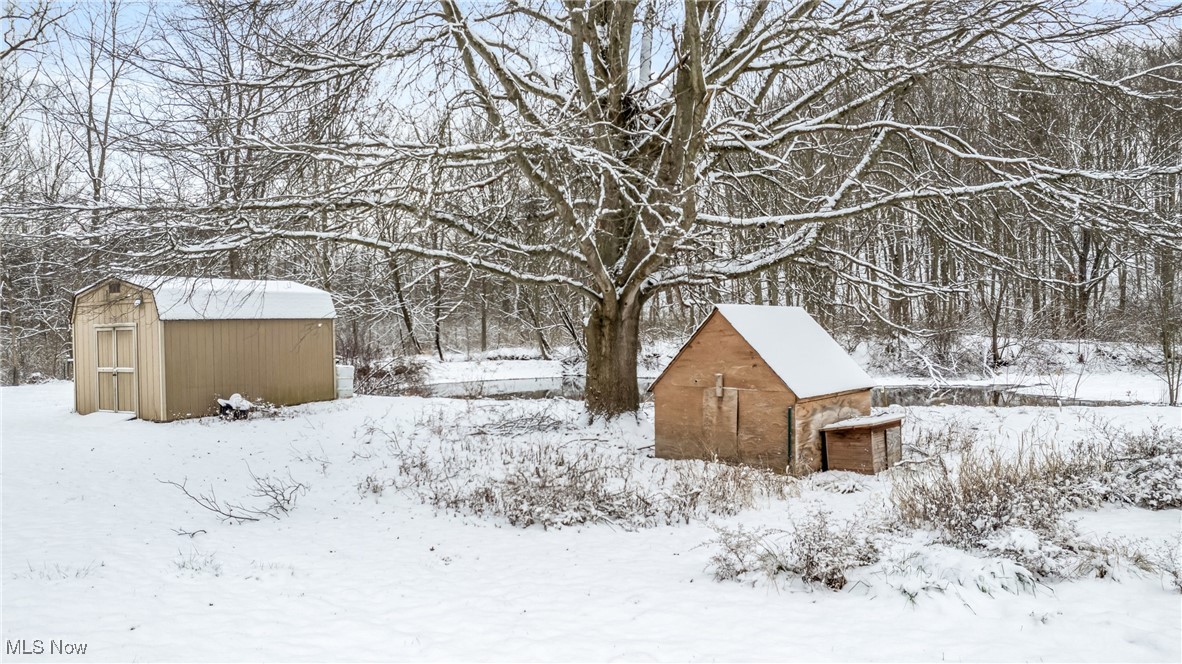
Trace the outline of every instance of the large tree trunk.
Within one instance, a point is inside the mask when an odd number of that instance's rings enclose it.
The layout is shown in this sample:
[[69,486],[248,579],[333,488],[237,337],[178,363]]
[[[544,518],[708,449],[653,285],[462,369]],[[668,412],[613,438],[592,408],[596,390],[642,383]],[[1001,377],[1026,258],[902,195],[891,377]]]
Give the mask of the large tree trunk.
[[613,307],[597,303],[592,307],[585,330],[587,365],[585,400],[586,406],[592,417],[602,416],[609,417],[637,411],[640,401],[637,374],[641,306],[638,301],[625,306]]

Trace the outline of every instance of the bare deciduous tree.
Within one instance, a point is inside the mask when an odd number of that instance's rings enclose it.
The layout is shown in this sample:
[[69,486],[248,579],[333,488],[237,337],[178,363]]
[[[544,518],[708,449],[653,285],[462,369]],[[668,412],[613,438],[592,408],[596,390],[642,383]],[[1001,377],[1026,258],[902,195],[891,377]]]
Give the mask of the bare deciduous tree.
[[[143,245],[143,256],[210,256],[251,248],[259,254],[286,241],[351,247],[424,264],[575,294],[586,299],[587,405],[592,414],[624,413],[638,406],[637,357],[643,308],[663,291],[697,303],[724,283],[771,299],[761,274],[776,274],[774,299],[824,307],[832,291],[889,327],[910,297],[970,293],[970,271],[995,269],[1034,288],[1007,290],[1045,299],[1044,287],[1062,293],[1078,330],[1113,266],[1113,242],[1128,237],[1155,247],[1177,244],[1179,219],[1146,195],[1150,183],[1182,172],[1176,150],[1129,149],[1103,160],[1087,153],[1082,119],[1055,115],[1054,99],[1070,99],[1075,110],[1177,102],[1176,60],[1119,71],[1083,66],[1096,45],[1145,41],[1182,14],[1175,5],[1135,2],[1091,16],[1088,2],[997,0],[951,3],[609,0],[490,4],[441,1],[314,6],[288,1],[257,7],[194,2],[177,11],[234,26],[187,33],[176,19],[140,57],[142,70],[181,96],[210,98],[207,116],[160,115],[153,154],[196,174],[172,201],[100,206]],[[962,317],[956,300],[925,299],[923,316],[946,330]],[[1132,112],[1121,130],[1132,141],[1158,130]],[[213,49],[185,50],[209,33]],[[1046,245],[1031,253],[1027,236]]]

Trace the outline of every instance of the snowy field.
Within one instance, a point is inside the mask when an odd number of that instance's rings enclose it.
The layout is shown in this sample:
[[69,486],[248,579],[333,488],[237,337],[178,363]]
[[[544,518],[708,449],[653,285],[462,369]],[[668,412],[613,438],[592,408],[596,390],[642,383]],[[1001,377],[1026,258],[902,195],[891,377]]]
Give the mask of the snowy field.
[[[628,523],[516,528],[505,517],[447,509],[398,486],[412,470],[409,452],[460,454],[500,440],[528,448],[532,440],[551,440],[561,449],[589,449],[633,466],[647,479],[669,472],[669,462],[647,458],[652,438],[651,410],[612,425],[582,425],[580,403],[560,400],[510,402],[368,397],[290,408],[275,418],[234,422],[206,419],[156,425],[106,414],[72,415],[70,384],[61,382],[3,389],[3,639],[85,644],[87,661],[420,660],[560,661],[1179,661],[1182,657],[1182,598],[1164,576],[1115,562],[1104,577],[1023,585],[1004,561],[934,543],[932,534],[916,531],[888,535],[880,561],[848,571],[849,583],[837,591],[785,577],[716,581],[712,562],[720,529],[791,528],[821,507],[839,521],[882,512],[892,480],[830,473],[786,485],[786,497],[755,496],[754,505],[733,514],[703,513],[685,522],[632,529]],[[1134,430],[1179,425],[1179,410],[1155,405],[1101,408],[912,408],[907,439],[954,424],[1003,450],[1085,439],[1101,421]],[[1110,505],[1069,514],[1080,537],[1161,548],[1178,541],[1181,511]],[[170,481],[248,508],[263,505],[251,494],[252,474],[306,485],[287,515],[229,524],[184,496]],[[7,656],[6,660],[82,659],[77,656]],[[704,473],[702,464],[677,467]]]

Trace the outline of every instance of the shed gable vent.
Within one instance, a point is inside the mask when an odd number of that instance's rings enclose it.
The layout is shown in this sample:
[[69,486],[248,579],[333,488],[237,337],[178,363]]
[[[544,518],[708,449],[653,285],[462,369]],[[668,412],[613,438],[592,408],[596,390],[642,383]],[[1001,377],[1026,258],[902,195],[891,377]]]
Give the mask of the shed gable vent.
[[117,282],[113,282],[108,285],[108,294],[117,294],[121,292],[121,284]]

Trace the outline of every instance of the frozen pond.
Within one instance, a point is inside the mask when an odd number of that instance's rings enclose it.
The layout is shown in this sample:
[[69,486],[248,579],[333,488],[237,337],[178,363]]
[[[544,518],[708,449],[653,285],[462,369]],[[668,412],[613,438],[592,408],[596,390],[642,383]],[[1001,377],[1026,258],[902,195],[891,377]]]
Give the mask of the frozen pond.
[[[1032,386],[1002,385],[960,385],[944,386],[922,385],[894,385],[875,388],[873,392],[873,405],[878,407],[892,405],[909,406],[954,405],[1006,407],[1033,406],[1118,406],[1138,403],[1131,401],[1107,401],[1060,398],[1017,391]],[[503,379],[428,384],[415,392],[426,396],[477,399],[542,399],[553,398],[582,399],[585,378],[581,376]],[[640,379],[642,393],[648,388],[653,378]]]

